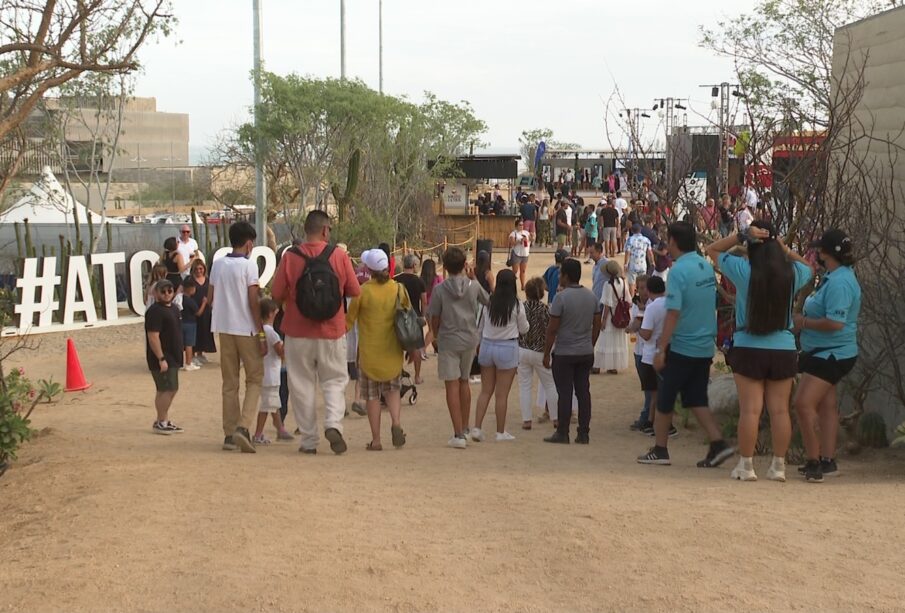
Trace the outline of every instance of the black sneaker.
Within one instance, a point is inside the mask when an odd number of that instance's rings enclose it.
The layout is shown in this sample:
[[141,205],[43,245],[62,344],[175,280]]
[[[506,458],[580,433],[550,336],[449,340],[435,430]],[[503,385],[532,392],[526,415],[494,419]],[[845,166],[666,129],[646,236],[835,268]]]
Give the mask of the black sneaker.
[[710,443],[710,447],[706,457],[697,463],[697,467],[702,468],[710,468],[717,467],[734,455],[735,449],[727,444],[722,440]]
[[577,444],[589,445],[589,434],[587,433],[581,434],[583,433],[578,433],[574,441]]
[[311,455],[315,455],[317,454],[317,450],[318,449],[314,448],[309,449],[309,448],[300,447],[298,451],[303,454]]
[[670,457],[667,449],[654,446],[650,449],[648,453],[642,455],[637,458],[637,463],[652,465],[671,465]]
[[232,437],[233,441],[243,453],[257,453],[251,437],[247,429],[240,427],[238,427]]
[[548,437],[543,438],[544,442],[559,444],[570,444],[570,440],[568,434],[563,434],[558,431]]
[[817,483],[822,483],[824,480],[824,476],[821,467],[821,463],[816,460],[808,460],[804,467],[804,474],[806,482]]
[[238,448],[234,441],[232,436],[226,436],[223,442],[222,449],[226,451],[234,451],[238,449]]
[[325,437],[330,443],[331,450],[337,455],[340,455],[347,450],[347,445],[338,429],[334,428],[329,428],[325,430]]
[[649,436],[654,436],[655,434],[654,428],[652,423],[648,422],[648,423],[644,424],[639,431],[643,434]]
[[152,426],[152,431],[157,434],[166,435],[170,435],[174,433],[174,432],[169,426],[168,422],[155,421]]
[[[835,477],[839,475],[838,467],[835,460],[831,458],[820,458],[819,463],[824,477]],[[803,476],[806,475],[807,469],[807,463],[799,466],[797,470],[799,474]]]
[[831,458],[822,458],[820,462],[820,466],[824,477],[838,477],[840,474],[835,460]]
[[645,426],[647,422],[642,422],[640,419],[635,421],[629,426],[630,431],[639,431]]

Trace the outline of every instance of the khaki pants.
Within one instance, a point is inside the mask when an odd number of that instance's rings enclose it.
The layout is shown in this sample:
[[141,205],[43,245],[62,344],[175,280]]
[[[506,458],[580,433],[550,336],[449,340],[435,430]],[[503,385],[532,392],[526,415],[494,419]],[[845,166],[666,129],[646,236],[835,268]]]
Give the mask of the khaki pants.
[[[222,379],[222,419],[224,436],[232,436],[238,427],[243,427],[253,434],[258,413],[264,370],[263,359],[260,354],[259,341],[256,336],[240,336],[220,333],[220,363]],[[240,364],[245,368],[245,395],[240,407],[239,396],[240,374]]]

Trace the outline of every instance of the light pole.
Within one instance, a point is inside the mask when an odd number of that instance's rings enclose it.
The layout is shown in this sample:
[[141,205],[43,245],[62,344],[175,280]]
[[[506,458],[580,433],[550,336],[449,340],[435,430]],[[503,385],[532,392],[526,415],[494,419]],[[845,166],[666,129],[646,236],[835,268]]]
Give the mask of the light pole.
[[717,192],[721,193],[727,191],[728,184],[729,164],[728,144],[729,134],[729,116],[730,88],[735,88],[737,92],[738,84],[733,85],[727,82],[723,82],[718,85],[703,85],[700,87],[711,88],[712,98],[719,97],[719,118],[720,146],[719,169],[720,172]]
[[671,97],[654,99],[653,111],[660,109],[663,114],[665,122],[665,148],[666,178],[667,194],[673,194],[672,184],[674,167],[674,159],[675,155],[670,146],[670,137],[678,117],[673,114],[675,109],[686,110],[686,107],[681,103],[687,101],[684,99],[679,99]]
[[383,95],[383,0],[379,0],[379,93]]
[[141,219],[142,195],[142,165],[141,167],[142,162],[146,162],[147,160],[141,157],[140,148],[140,143],[136,143],[137,152],[136,157],[131,159],[132,162],[138,162],[138,174],[139,178],[138,193],[138,215]]
[[267,223],[266,218],[266,186],[263,165],[263,146],[260,131],[261,122],[260,117],[262,69],[262,35],[261,0],[253,0],[253,13],[254,61],[253,65],[254,79],[254,121],[257,134],[255,145],[255,224],[258,241],[262,244],[267,245],[266,234]]
[[173,150],[173,143],[170,141],[170,156],[162,159],[165,161],[169,161],[171,168],[171,206],[174,216],[176,215],[175,200],[175,161],[182,161],[182,158],[174,157]]
[[340,0],[340,23],[341,65],[341,79],[345,80],[346,76],[346,21],[345,0]]

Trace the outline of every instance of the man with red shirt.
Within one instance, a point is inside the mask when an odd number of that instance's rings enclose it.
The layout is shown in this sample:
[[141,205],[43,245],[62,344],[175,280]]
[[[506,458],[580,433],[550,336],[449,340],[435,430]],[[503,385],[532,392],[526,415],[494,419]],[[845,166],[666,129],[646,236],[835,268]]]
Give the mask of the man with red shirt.
[[[340,308],[334,316],[324,321],[317,321],[306,317],[299,311],[296,300],[296,286],[305,269],[306,259],[288,250],[281,259],[273,281],[272,297],[283,304],[284,314],[281,327],[285,335],[285,357],[290,400],[301,436],[300,452],[314,454],[319,441],[315,404],[316,384],[320,384],[325,404],[324,434],[334,453],[341,454],[348,448],[342,436],[345,407],[345,389],[349,379],[347,367],[345,311]],[[318,257],[327,247],[331,228],[329,216],[324,211],[312,211],[307,216],[304,228],[307,239],[297,249],[310,258]],[[342,249],[335,249],[327,260],[336,275],[342,299],[360,295],[360,287],[349,256]]]

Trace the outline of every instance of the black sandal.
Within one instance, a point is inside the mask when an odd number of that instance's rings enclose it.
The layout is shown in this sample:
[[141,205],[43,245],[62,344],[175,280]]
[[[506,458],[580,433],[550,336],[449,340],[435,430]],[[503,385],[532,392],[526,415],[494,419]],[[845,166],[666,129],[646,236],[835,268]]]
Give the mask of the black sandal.
[[366,450],[371,451],[382,451],[383,449],[381,444],[379,444],[375,445],[373,441],[370,442],[366,444]]

